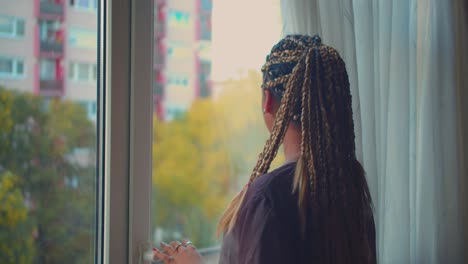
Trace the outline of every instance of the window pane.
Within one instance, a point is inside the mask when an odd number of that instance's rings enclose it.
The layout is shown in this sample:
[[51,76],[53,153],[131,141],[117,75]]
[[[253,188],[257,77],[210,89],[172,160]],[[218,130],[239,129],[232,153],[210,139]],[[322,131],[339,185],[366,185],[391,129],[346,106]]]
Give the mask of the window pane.
[[10,35],[14,34],[14,21],[11,17],[5,16],[0,16],[0,35]]
[[16,35],[19,36],[24,36],[25,31],[25,27],[24,20],[19,19],[15,22],[17,23],[16,26]]
[[[91,13],[77,12],[72,8],[63,13],[66,1],[19,1],[0,0],[0,92],[0,263],[94,263],[96,242],[96,216],[98,205],[96,199],[97,184],[96,169],[96,117],[97,106],[92,106],[91,111],[80,106],[79,102],[84,100],[96,102],[97,92],[97,82],[90,83],[81,89],[73,89],[78,83],[64,81],[67,65],[78,59],[93,64],[97,63],[96,43],[86,50],[69,45],[64,50],[63,36],[67,36],[71,28],[80,28],[94,34],[91,39],[97,39],[97,17]],[[12,40],[12,36],[25,36]]]
[[16,66],[16,73],[17,75],[21,75],[24,74],[24,63],[21,61],[17,61]]
[[90,1],[92,0],[76,0],[76,4],[78,7],[85,8],[89,8],[90,6]]
[[55,63],[53,60],[43,59],[40,62],[40,79],[43,80],[54,80],[55,78]]
[[68,74],[68,78],[71,80],[75,79],[75,70],[76,72],[75,68],[76,70],[75,66],[77,66],[73,63],[69,63]]
[[[260,69],[270,48],[280,38],[279,0],[240,1],[220,1],[213,5],[211,0],[197,1],[156,1],[154,19],[156,35],[154,42],[154,82],[153,173],[153,244],[158,246],[161,241],[165,242],[187,238],[191,239],[198,248],[217,248],[220,242],[215,235],[217,222],[228,202],[247,179],[266,140],[267,134],[262,118],[261,107],[261,79]],[[253,5],[263,12],[260,20],[257,12],[246,12],[245,7]],[[168,12],[166,19],[159,20],[163,12]],[[274,163],[280,164],[282,154]],[[268,14],[264,20],[263,13]]]
[[79,63],[81,64],[77,64],[78,78],[78,80],[85,81],[87,81],[89,78],[89,65],[87,64]]
[[13,61],[12,59],[0,58],[0,73],[7,74],[12,74],[13,72]]

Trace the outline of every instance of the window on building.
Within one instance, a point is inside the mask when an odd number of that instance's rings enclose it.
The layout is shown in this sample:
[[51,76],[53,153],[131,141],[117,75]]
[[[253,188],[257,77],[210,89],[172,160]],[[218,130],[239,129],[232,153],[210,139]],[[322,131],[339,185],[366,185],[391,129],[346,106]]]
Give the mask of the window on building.
[[70,0],[70,6],[74,7],[78,9],[89,10],[96,10],[97,8],[97,4],[98,0]]
[[96,64],[77,62],[72,62],[69,66],[68,76],[70,80],[74,81],[85,82],[96,82],[97,78],[97,68]]
[[19,78],[24,77],[24,61],[21,59],[4,57],[0,57],[0,78]]
[[84,100],[80,100],[78,103],[80,104],[82,108],[86,111],[87,115],[90,120],[96,120],[97,110],[97,102],[93,100],[88,101]]
[[57,40],[57,32],[60,30],[61,24],[59,21],[45,20],[40,20],[39,23],[39,36],[41,41],[46,42],[56,42]]
[[192,18],[190,13],[182,11],[176,10],[169,10],[169,14],[168,21],[170,26],[188,27],[193,24],[192,23],[191,18]]
[[55,80],[56,78],[56,64],[54,60],[46,59],[42,59],[41,58],[39,67],[40,79],[43,80]]
[[71,27],[68,32],[68,43],[73,47],[94,50],[97,48],[97,35],[96,31],[90,30],[88,29]]
[[25,33],[25,23],[24,19],[19,18],[10,16],[0,15],[0,37],[23,37]]

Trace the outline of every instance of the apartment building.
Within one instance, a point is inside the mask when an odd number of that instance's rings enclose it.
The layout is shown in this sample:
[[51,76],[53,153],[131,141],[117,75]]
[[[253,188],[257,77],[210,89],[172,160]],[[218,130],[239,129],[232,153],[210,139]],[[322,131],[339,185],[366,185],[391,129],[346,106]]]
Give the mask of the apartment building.
[[[89,118],[95,120],[97,108],[96,100],[97,94],[97,10],[98,0],[0,0],[0,86],[49,97],[59,97],[79,102],[87,109]],[[154,110],[163,120],[170,120],[187,110],[196,98],[211,96],[211,61],[210,57],[211,39],[211,20],[212,0],[154,0],[155,11],[154,60]]]

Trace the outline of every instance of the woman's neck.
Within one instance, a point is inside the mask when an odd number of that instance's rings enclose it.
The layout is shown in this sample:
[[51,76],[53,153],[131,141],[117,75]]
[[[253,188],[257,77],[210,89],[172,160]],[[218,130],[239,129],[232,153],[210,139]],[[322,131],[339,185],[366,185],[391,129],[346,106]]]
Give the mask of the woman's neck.
[[283,141],[283,145],[285,158],[285,163],[289,163],[295,161],[297,161],[300,155],[301,149],[301,135],[299,131],[294,127],[290,125],[285,135],[285,137]]

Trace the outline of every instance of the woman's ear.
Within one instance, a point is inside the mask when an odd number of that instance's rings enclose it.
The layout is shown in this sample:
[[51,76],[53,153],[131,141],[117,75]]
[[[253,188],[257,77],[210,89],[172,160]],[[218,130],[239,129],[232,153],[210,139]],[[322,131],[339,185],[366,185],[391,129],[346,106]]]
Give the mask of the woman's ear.
[[273,108],[273,97],[271,93],[268,89],[264,89],[263,92],[263,100],[262,105],[264,114],[265,113],[270,113],[271,115]]

